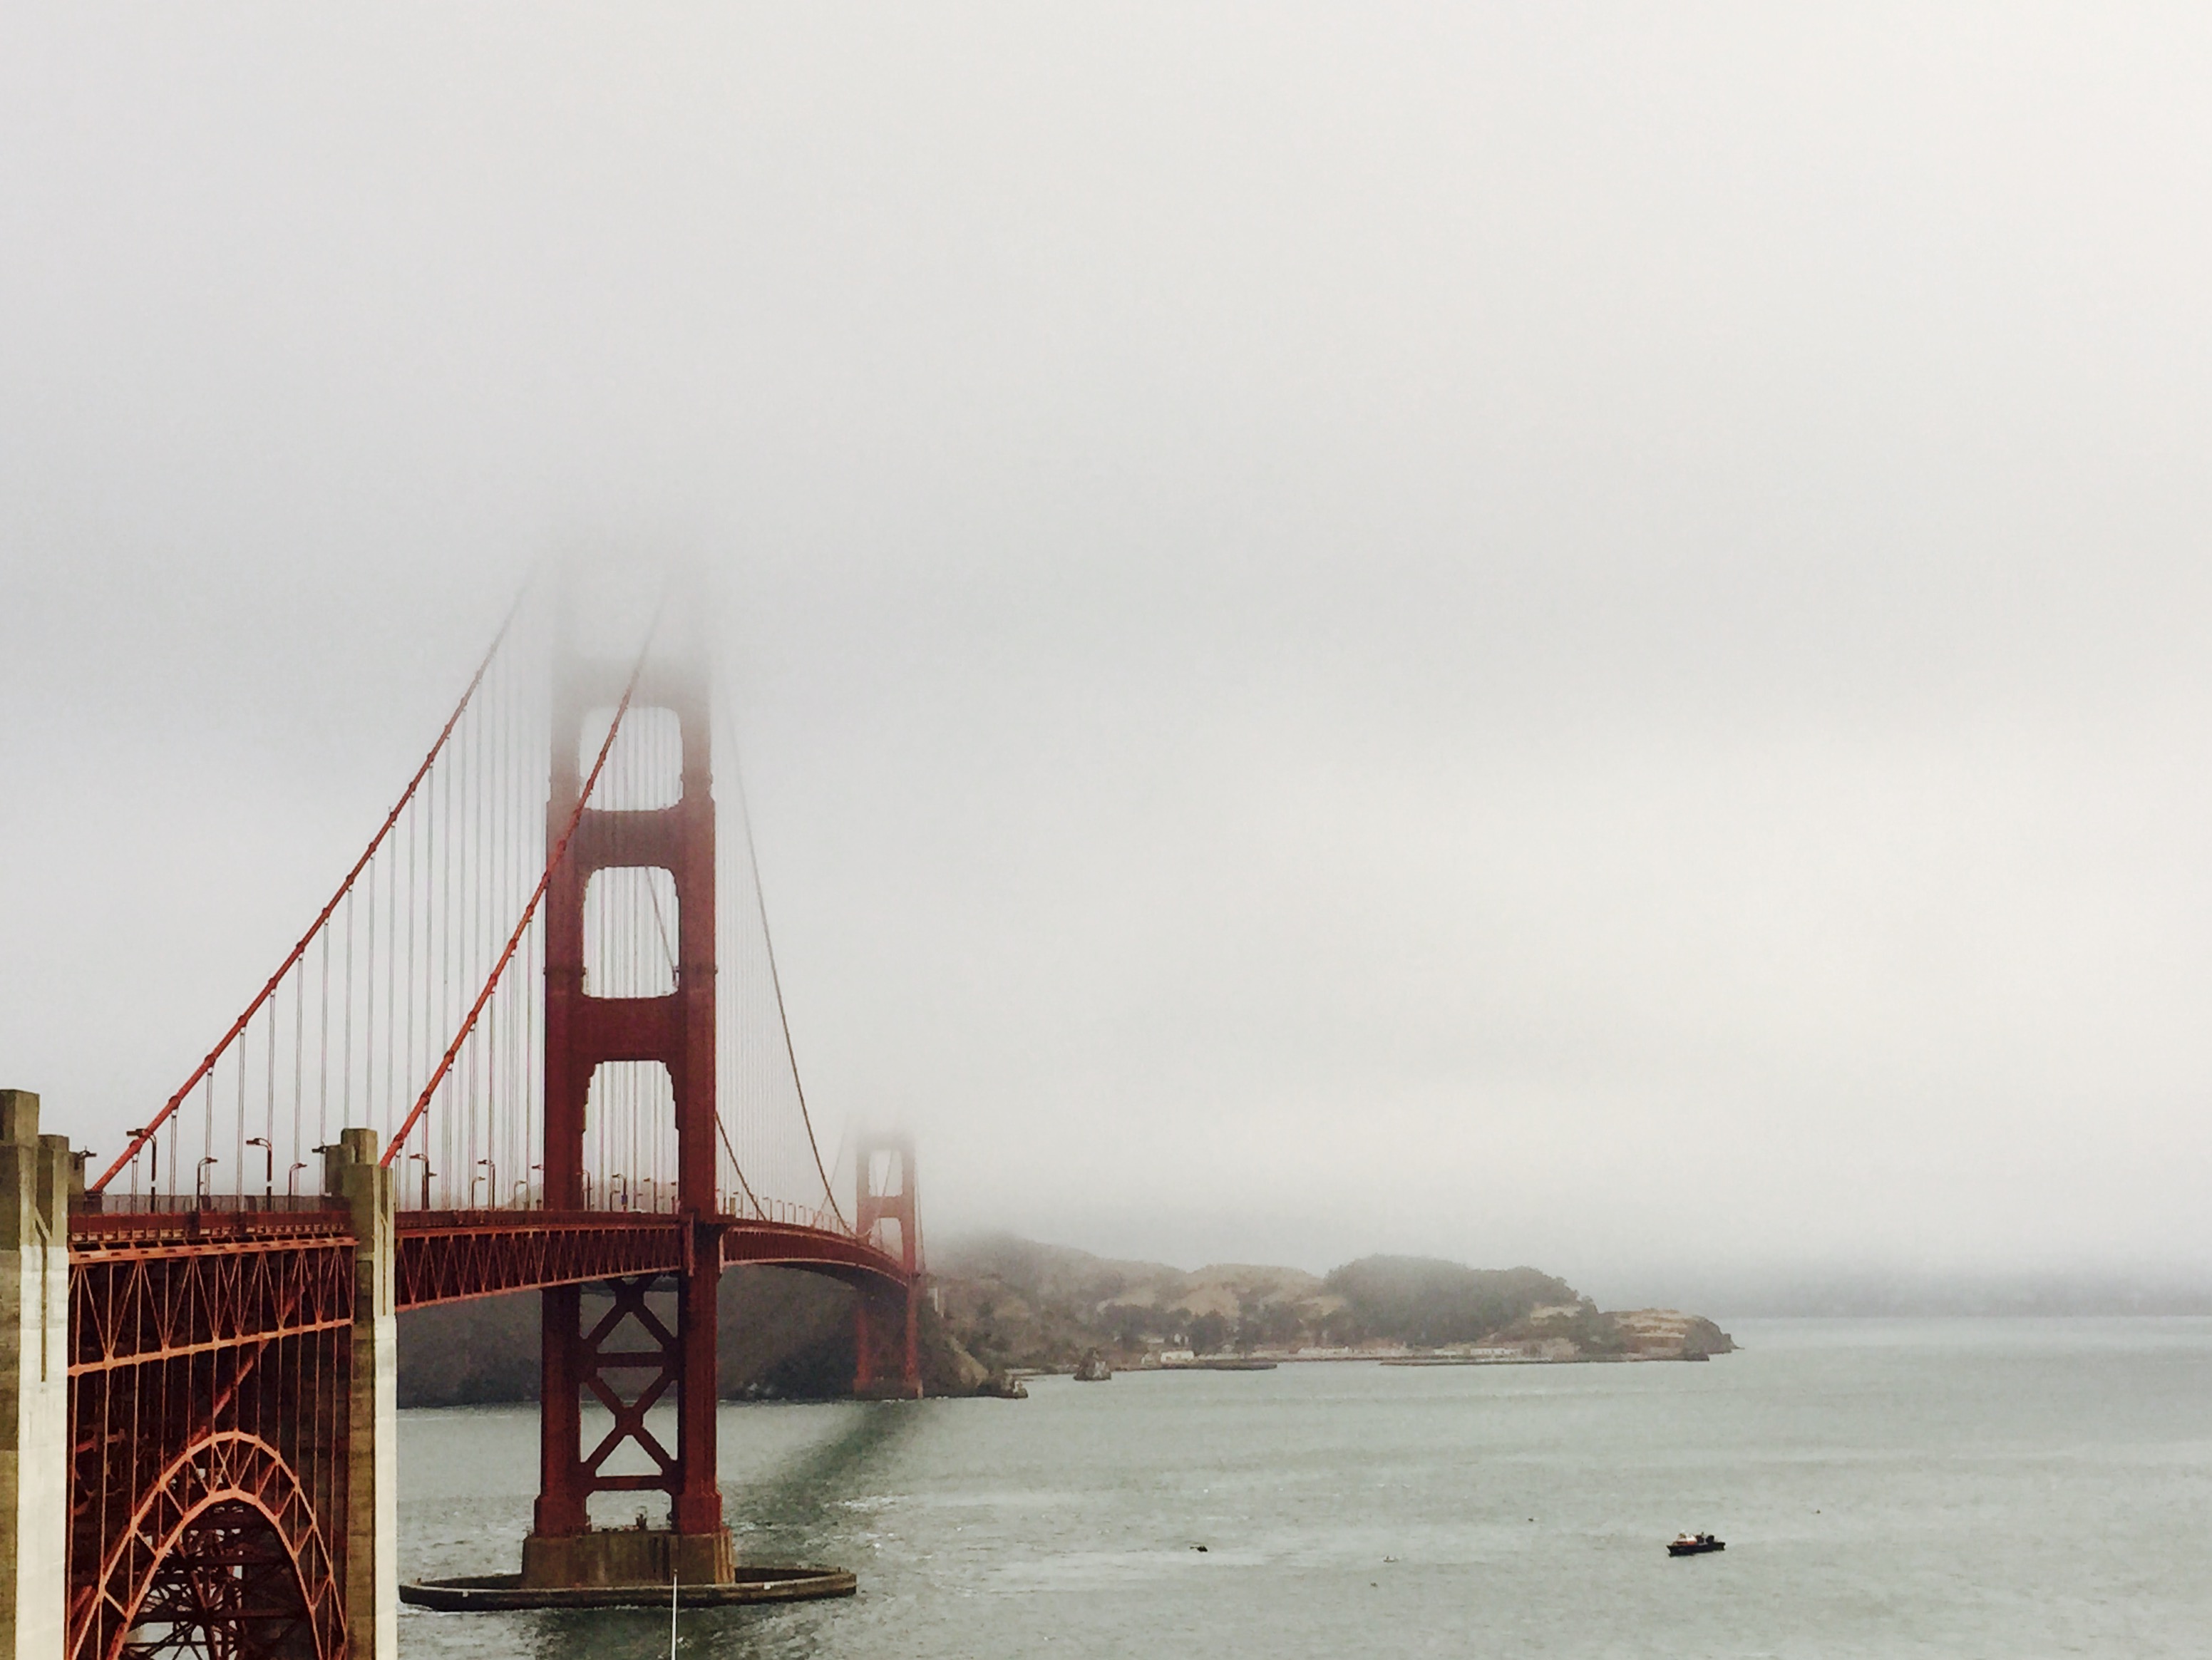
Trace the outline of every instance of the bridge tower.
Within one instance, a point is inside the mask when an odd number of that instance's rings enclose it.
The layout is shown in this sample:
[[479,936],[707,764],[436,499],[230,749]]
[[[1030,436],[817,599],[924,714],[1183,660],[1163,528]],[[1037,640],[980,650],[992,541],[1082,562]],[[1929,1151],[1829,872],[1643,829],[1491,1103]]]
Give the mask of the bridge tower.
[[897,1237],[896,1250],[904,1274],[903,1288],[887,1288],[865,1280],[855,1282],[855,1394],[866,1398],[918,1398],[922,1394],[918,1338],[921,1275],[913,1142],[905,1136],[885,1135],[860,1140],[855,1152],[856,1196],[855,1231],[864,1240],[876,1239],[884,1223],[895,1226]]
[[[716,1290],[723,1254],[716,1183],[715,982],[715,814],[712,795],[709,675],[702,655],[694,653],[646,667],[623,718],[623,738],[655,721],[675,723],[679,778],[675,799],[659,806],[586,806],[546,894],[544,1005],[544,1206],[554,1212],[589,1209],[584,1155],[593,1074],[608,1064],[645,1061],[665,1068],[672,1088],[678,1158],[674,1208],[684,1235],[682,1272],[604,1281],[608,1300],[576,1284],[543,1291],[541,1490],[524,1554],[524,1585],[545,1588],[662,1579],[673,1569],[686,1584],[729,1584],[734,1564],[716,1479]],[[673,881],[675,917],[661,919],[676,965],[674,990],[658,996],[603,995],[586,984],[585,903],[594,875],[623,869],[665,870]],[[555,662],[548,814],[550,847],[575,815],[585,775],[581,746],[595,713],[594,751],[628,682],[629,666],[583,656],[563,642]],[[668,1530],[593,1529],[587,1508],[594,1493],[658,1491],[670,1499]],[[611,1414],[613,1426],[588,1451],[581,1444],[586,1394]],[[672,1396],[677,1411],[675,1446],[665,1446],[646,1423],[647,1412]],[[648,1474],[610,1472],[625,1452],[652,1465]]]

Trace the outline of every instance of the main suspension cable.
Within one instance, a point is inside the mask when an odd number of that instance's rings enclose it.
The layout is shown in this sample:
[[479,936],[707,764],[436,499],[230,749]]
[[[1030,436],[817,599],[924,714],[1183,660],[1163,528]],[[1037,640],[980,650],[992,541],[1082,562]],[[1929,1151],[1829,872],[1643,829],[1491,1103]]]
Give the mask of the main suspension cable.
[[[734,789],[769,976],[793,1085],[811,1152],[831,1213],[846,1232],[854,1230],[837,1202],[832,1184],[823,1165],[804,1091],[780,980],[767,915],[734,722],[726,700],[723,716],[730,736],[732,782]],[[718,682],[717,693],[727,698]]]
[[210,1051],[148,1124],[139,1131],[89,1189],[100,1193],[137,1156],[214,1067],[325,928],[422,784],[470,706],[536,581],[535,570],[526,581],[438,737],[369,843],[307,930],[258,994]]

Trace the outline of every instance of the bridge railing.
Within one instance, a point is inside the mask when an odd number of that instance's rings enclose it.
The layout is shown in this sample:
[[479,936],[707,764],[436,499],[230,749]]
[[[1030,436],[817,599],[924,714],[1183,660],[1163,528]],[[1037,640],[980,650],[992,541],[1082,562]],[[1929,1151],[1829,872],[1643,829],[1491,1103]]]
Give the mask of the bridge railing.
[[319,1194],[289,1195],[167,1194],[94,1191],[77,1195],[74,1207],[83,1214],[105,1215],[213,1213],[228,1215],[264,1214],[303,1214],[346,1209],[343,1201]]
[[753,1200],[750,1206],[742,1207],[735,1213],[742,1216],[748,1208],[762,1220],[787,1225],[794,1225],[854,1237],[852,1230],[842,1217],[826,1207],[810,1207],[769,1198]]
[[[76,1201],[81,1213],[106,1216],[204,1214],[243,1217],[257,1215],[303,1215],[345,1209],[343,1201],[320,1194],[202,1195],[109,1191],[85,1193]],[[844,1217],[825,1206],[809,1206],[769,1197],[742,1201],[728,1213],[736,1221],[758,1220],[779,1225],[799,1227],[850,1238],[860,1238]],[[495,1207],[404,1206],[404,1213],[416,1216],[544,1213],[543,1189],[532,1188],[525,1203],[520,1195],[512,1195],[508,1205]],[[655,1195],[647,1191],[636,1204],[587,1204],[581,1212],[562,1213],[618,1219],[624,1217],[674,1217],[673,1194]]]

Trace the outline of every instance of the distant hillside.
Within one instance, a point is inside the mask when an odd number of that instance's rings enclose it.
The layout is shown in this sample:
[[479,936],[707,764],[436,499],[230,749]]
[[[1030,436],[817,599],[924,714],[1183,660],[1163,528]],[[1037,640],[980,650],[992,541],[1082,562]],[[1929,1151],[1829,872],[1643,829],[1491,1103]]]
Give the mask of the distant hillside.
[[1226,1264],[1187,1272],[1160,1263],[1111,1260],[1004,1233],[959,1237],[933,1250],[933,1285],[948,1338],[991,1370],[1066,1368],[1094,1347],[1114,1365],[1136,1365],[1164,1352],[1291,1353],[1320,1350],[1426,1351],[1483,1346],[1522,1349],[1533,1358],[1724,1353],[1735,1346],[1711,1322],[1668,1310],[1606,1314],[1565,1281],[1529,1267],[1487,1271],[1437,1259],[1376,1256],[1346,1264],[1322,1278],[1287,1268]]
[[1340,1342],[1389,1341],[1426,1347],[1477,1342],[1545,1307],[1578,1308],[1584,1300],[1567,1282],[1530,1268],[1483,1271],[1440,1259],[1371,1256],[1333,1270],[1324,1283],[1346,1306],[1332,1328]]
[[1069,1248],[1041,1244],[1007,1234],[963,1237],[933,1249],[932,1268],[937,1295],[949,1333],[987,1366],[1049,1368],[1071,1365],[1091,1347],[1127,1358],[1165,1347],[1190,1347],[1206,1352],[1286,1341],[1320,1329],[1344,1306],[1318,1278],[1292,1268],[1220,1264],[1191,1273],[1159,1263],[1106,1260]]

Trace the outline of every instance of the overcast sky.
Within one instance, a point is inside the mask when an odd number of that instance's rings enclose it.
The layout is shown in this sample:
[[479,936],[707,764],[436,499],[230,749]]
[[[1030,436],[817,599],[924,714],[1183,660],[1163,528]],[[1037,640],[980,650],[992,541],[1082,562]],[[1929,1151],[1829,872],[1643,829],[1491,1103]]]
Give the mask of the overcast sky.
[[2211,22],[2195,7],[1069,5],[994,6],[22,5],[0,13],[0,1077],[103,1152],[173,1088],[295,938],[389,803],[532,558],[575,546],[697,556],[719,575],[767,885],[802,1062],[826,1121],[910,1122],[933,1231],[996,1224],[1117,1255],[1329,1263],[1376,1249],[1542,1265],[1595,1288],[1662,1280],[1667,1264],[2212,1268],[2212,473]]

